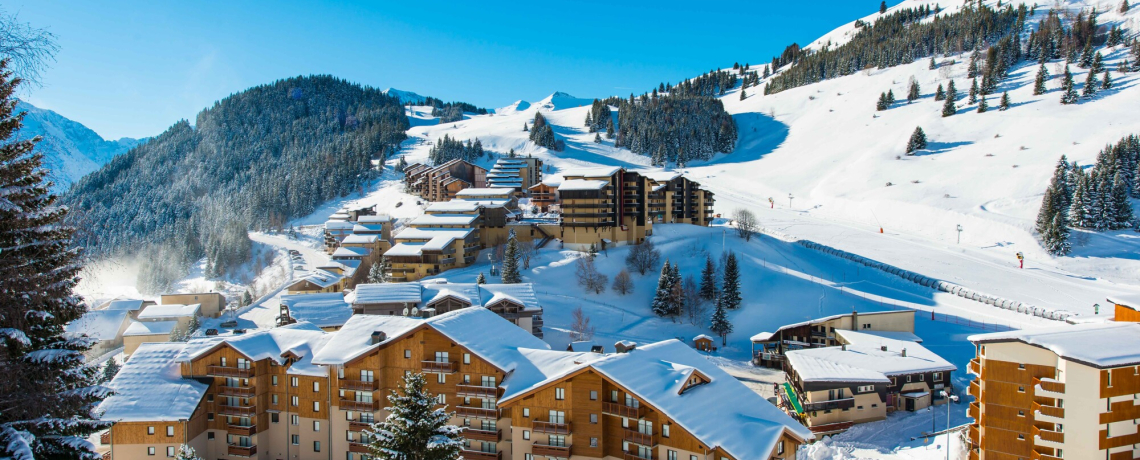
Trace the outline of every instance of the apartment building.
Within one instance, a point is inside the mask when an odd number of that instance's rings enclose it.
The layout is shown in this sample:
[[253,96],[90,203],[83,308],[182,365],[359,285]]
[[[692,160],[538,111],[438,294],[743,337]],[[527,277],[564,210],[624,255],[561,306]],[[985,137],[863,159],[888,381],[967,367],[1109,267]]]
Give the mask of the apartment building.
[[648,212],[655,223],[683,223],[704,226],[708,226],[713,217],[712,207],[715,202],[712,192],[700,188],[700,184],[685,177],[678,172],[672,171],[655,171],[643,173],[650,179],[650,192],[648,196]]
[[610,245],[642,242],[651,232],[651,223],[647,210],[649,180],[641,174],[618,167],[600,167],[574,170],[563,172],[564,178],[557,190],[559,196],[561,239],[565,247],[584,250],[592,246],[600,248]]
[[406,186],[411,192],[420,196],[429,201],[447,201],[455,197],[456,193],[467,188],[482,188],[487,186],[487,173],[486,169],[463,160],[455,159],[433,167],[418,165],[411,165],[404,170]]
[[976,376],[968,391],[976,400],[969,406],[969,414],[976,422],[969,428],[970,458],[980,460],[1001,460],[1027,458],[1046,460],[1068,459],[1131,459],[1140,457],[1140,411],[1137,396],[1140,392],[1140,325],[1127,320],[1135,319],[1135,301],[1116,299],[1116,320],[969,336],[977,349],[977,357],[970,362],[969,372]]
[[356,290],[346,296],[346,301],[351,304],[353,312],[357,314],[428,317],[474,306],[483,307],[536,336],[542,339],[543,311],[531,283],[501,284],[449,283],[442,279],[437,282],[419,282],[368,284],[358,285]]
[[159,304],[180,304],[184,305],[197,304],[201,306],[199,314],[204,317],[209,317],[214,318],[218,317],[228,304],[223,294],[215,292],[207,292],[205,293],[165,294],[160,296]]
[[533,185],[541,182],[542,174],[541,169],[543,165],[542,161],[533,157],[517,157],[513,158],[499,158],[487,175],[487,186],[491,188],[510,188],[517,197],[523,194]]
[[788,380],[780,388],[779,395],[783,408],[817,434],[829,434],[843,431],[856,424],[886,419],[888,413],[900,410],[915,411],[946,403],[953,391],[951,379],[955,366],[915,341],[904,338],[910,333],[836,329],[834,333],[839,346],[824,346],[787,351],[784,368]]
[[432,203],[426,210],[424,214],[409,222],[408,226],[395,236],[396,244],[382,255],[389,263],[388,273],[390,280],[398,282],[413,281],[450,269],[472,265],[481,248],[480,229],[483,219],[482,206],[474,203]]
[[281,326],[303,322],[307,322],[326,331],[335,331],[341,328],[353,314],[352,306],[345,300],[345,294],[338,292],[325,293],[284,295],[280,297],[279,313],[276,324]]
[[397,316],[355,315],[337,332],[329,333],[305,322],[241,335],[195,339],[188,343],[144,344],[109,386],[116,392],[99,406],[104,419],[115,422],[105,440],[113,460],[139,460],[174,454],[181,443],[192,445],[203,458],[236,459],[240,458],[318,460],[336,459],[361,460],[368,453],[367,425],[386,416],[385,398],[410,373],[427,373],[428,389],[455,414],[451,423],[466,427],[464,458],[482,460],[549,458],[706,459],[793,459],[799,445],[813,434],[681,342],[667,341],[611,355],[554,351],[544,342],[483,307],[458,309],[425,319]]
[[347,286],[347,278],[342,274],[317,268],[309,272],[302,277],[295,280],[285,286],[285,290],[287,294],[311,294],[335,292],[342,292]]
[[893,338],[917,342],[921,342],[920,338],[914,335],[914,310],[902,310],[898,311],[868,312],[856,312],[834,315],[782,326],[774,332],[762,332],[751,337],[752,347],[753,363],[758,366],[783,369],[786,352],[793,350],[818,347],[832,347],[841,345],[836,333],[841,330],[858,331],[873,331],[877,333],[894,332]]
[[79,318],[66,325],[64,330],[67,334],[76,336],[85,335],[94,341],[93,346],[83,353],[87,359],[96,358],[123,346],[123,334],[132,323],[129,310],[123,309],[102,309],[88,311]]
[[535,207],[541,213],[554,212],[557,208],[554,207],[558,200],[557,189],[561,181],[553,180],[545,180],[541,182],[533,185],[528,188],[528,193],[530,197],[530,204]]

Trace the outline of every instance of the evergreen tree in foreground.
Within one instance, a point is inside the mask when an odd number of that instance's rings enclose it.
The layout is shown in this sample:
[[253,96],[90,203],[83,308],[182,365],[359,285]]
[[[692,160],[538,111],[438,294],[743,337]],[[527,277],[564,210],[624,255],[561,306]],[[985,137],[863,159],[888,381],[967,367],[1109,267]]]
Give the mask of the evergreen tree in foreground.
[[1009,97],[1008,92],[1003,92],[1000,102],[999,109],[1001,111],[1009,110],[1011,102]]
[[945,100],[941,113],[942,117],[948,117],[956,114],[956,106],[953,98],[948,96]]
[[916,127],[916,128],[909,140],[906,148],[906,152],[909,156],[916,151],[926,149],[927,145],[927,141],[926,136],[921,127]]
[[179,448],[177,455],[174,460],[202,460],[202,458],[196,454],[195,449],[183,443]]
[[918,100],[920,96],[920,87],[917,80],[912,80],[908,90],[907,98],[908,102],[912,102]]
[[709,301],[714,301],[719,294],[716,279],[716,267],[711,257],[707,255],[705,268],[702,270],[699,294],[700,298]]
[[91,418],[94,406],[108,394],[108,390],[97,385],[99,369],[85,364],[83,353],[93,345],[89,338],[64,337],[64,325],[81,317],[86,309],[80,298],[73,293],[80,269],[79,252],[70,244],[74,229],[61,224],[68,209],[55,206],[57,197],[50,193],[41,153],[34,150],[41,137],[20,140],[16,136],[25,114],[14,114],[17,101],[13,94],[22,80],[9,72],[7,59],[0,61],[0,340],[0,374],[5,376],[0,387],[0,426],[0,456],[21,460],[40,458],[63,458],[98,459],[94,446],[86,440],[89,435],[110,425]]
[[483,273],[484,272],[480,272],[477,277],[476,280],[476,284],[479,285],[486,284],[486,279]]
[[1046,232],[1043,236],[1043,243],[1046,250],[1054,255],[1067,255],[1071,250],[1071,245],[1069,241],[1069,232],[1068,225],[1064,216],[1062,213],[1056,213]]
[[103,368],[99,381],[100,384],[104,384],[111,381],[117,374],[121,370],[121,366],[116,359],[112,358],[113,359],[108,359]]
[[372,264],[368,272],[367,282],[374,284],[387,282],[387,278],[386,274],[389,268],[389,263],[386,257],[381,257],[381,260]]
[[391,414],[382,422],[373,423],[365,432],[372,440],[368,446],[372,458],[379,460],[454,460],[460,457],[464,442],[461,436],[463,429],[448,423],[454,413],[448,413],[440,406],[437,398],[426,389],[426,381],[423,374],[409,374],[404,377],[403,396],[394,390],[387,398],[391,406],[384,409]]
[[977,113],[985,113],[988,109],[986,98],[984,96],[980,98],[978,107],[977,109]]
[[517,284],[522,282],[521,275],[519,269],[519,261],[520,257],[519,250],[519,245],[512,229],[505,249],[501,277],[502,284]]
[[1046,84],[1049,77],[1049,73],[1044,63],[1042,63],[1039,68],[1035,78],[1033,95],[1039,95],[1043,94],[1047,91]]
[[935,94],[935,100],[937,101],[941,101],[945,99],[946,95],[942,84],[939,84]]
[[727,309],[734,310],[741,306],[742,298],[740,292],[740,274],[736,256],[734,252],[730,252],[725,262],[724,275],[722,286],[721,300]]
[[727,316],[726,308],[723,296],[717,299],[714,312],[711,318],[710,330],[722,338],[722,346],[726,345],[727,335],[733,331],[733,327]]
[[1087,75],[1083,89],[1081,94],[1083,97],[1090,98],[1096,95],[1099,84],[1095,71],[1090,69]]
[[672,311],[671,298],[671,294],[673,290],[673,279],[671,265],[667,259],[661,270],[656,292],[651,304],[651,310],[658,316],[663,317],[670,316]]

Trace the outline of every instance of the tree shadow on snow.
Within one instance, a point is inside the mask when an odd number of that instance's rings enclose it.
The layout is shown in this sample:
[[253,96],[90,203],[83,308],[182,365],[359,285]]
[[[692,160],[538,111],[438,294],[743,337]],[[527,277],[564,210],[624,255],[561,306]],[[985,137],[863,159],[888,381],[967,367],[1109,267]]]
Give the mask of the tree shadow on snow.
[[760,113],[752,112],[732,115],[738,129],[738,141],[734,152],[717,158],[706,163],[691,163],[692,167],[701,164],[723,164],[740,163],[757,160],[778,148],[788,138],[789,126],[771,117]]
[[962,142],[928,142],[927,149],[918,151],[912,156],[926,156],[944,153],[948,152],[957,148],[973,144],[974,142],[964,141]]

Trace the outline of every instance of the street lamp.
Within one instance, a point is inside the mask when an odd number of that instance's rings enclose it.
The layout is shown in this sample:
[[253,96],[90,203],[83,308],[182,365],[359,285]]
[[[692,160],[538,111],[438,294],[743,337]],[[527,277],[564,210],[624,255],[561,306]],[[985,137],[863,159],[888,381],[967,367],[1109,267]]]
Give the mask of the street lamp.
[[962,226],[959,223],[957,226],[957,244],[960,244],[960,239],[961,233],[963,230]]
[[789,209],[793,208],[792,207],[792,201],[794,197],[792,193],[790,193],[788,194],[789,204]]

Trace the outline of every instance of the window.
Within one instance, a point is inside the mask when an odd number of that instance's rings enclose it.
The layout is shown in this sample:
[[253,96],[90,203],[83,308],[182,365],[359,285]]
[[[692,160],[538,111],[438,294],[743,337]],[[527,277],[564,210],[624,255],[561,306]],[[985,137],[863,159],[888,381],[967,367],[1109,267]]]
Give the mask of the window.
[[594,390],[591,390],[590,393],[590,400],[597,400],[598,398],[598,392]]
[[1024,434],[1018,434],[1018,439],[1020,440],[1024,440],[1025,438],[1024,439]]
[[524,454],[524,460],[533,460],[532,454],[526,453],[528,454]]
[[523,408],[523,417],[529,417],[530,415],[530,413],[529,408]]
[[676,451],[672,450],[667,450],[667,460],[677,460],[677,455]]
[[173,437],[174,435],[174,426],[168,426],[166,430],[166,436],[169,437]]
[[441,393],[436,396],[437,404],[443,405],[446,404],[445,398],[446,394]]
[[360,370],[360,380],[364,382],[374,382],[374,371],[370,370]]
[[1024,410],[1018,410],[1018,416],[1020,417],[1024,417]]
[[784,441],[779,441],[777,445],[777,455],[783,454],[785,450],[784,443]]
[[292,396],[291,399],[291,406],[295,406],[293,407],[299,406],[299,397],[297,396]]
[[611,390],[611,402],[615,403],[619,402],[618,391],[616,390]]
[[300,442],[299,435],[293,434],[295,435],[291,435],[291,441],[292,445],[299,445]]
[[318,401],[314,401],[313,404],[313,411],[315,412],[319,412],[320,410],[320,402]]
[[924,381],[925,374],[919,374],[919,381]]
[[859,405],[861,406],[857,406],[857,410],[863,410],[863,406]]
[[663,424],[661,427],[661,436],[666,438],[670,437],[670,424]]
[[438,373],[437,376],[437,383],[441,384],[445,384],[446,383],[446,379],[445,378],[446,374],[442,373]]
[[523,430],[522,435],[523,439],[526,440],[530,440],[531,438],[530,431],[528,430]]
[[319,432],[320,430],[320,421],[313,421],[313,431],[315,432]]
[[175,456],[175,448],[172,446],[168,446],[167,449],[166,456],[171,458]]
[[698,460],[698,457],[695,455],[690,455],[690,460]]
[[215,439],[215,433],[212,431],[208,431],[207,434],[207,439],[210,440],[211,440]]
[[315,452],[320,452],[321,450],[321,448],[320,441],[314,441],[313,446],[314,453]]
[[406,359],[410,359],[411,357],[411,351],[410,349],[406,349],[404,352],[404,356]]
[[279,402],[279,395],[275,394],[272,394],[271,397],[271,402],[273,405],[277,405]]
[[1018,392],[1023,393],[1025,392],[1025,390],[1024,386],[1018,386]]
[[906,382],[908,383],[912,382],[912,377],[911,375],[907,375],[906,378]]
[[315,392],[319,392],[320,390],[320,388],[319,381],[314,381],[313,384],[313,391]]
[[207,394],[207,401],[209,402],[213,402],[214,400],[214,395],[212,394]]
[[220,358],[220,366],[222,367],[226,367],[227,365],[227,358],[223,356],[223,357]]
[[273,412],[275,413],[270,413],[271,422],[274,423],[279,423],[279,413]]
[[463,356],[463,364],[470,364],[471,362],[471,355],[468,353],[464,353]]
[[297,414],[292,414],[291,417],[291,425],[299,425],[299,415]]
[[148,447],[147,450],[147,455],[152,456],[156,455],[155,454],[155,447]]
[[862,393],[873,392],[874,390],[874,385],[863,385],[857,387],[857,391],[858,393]]
[[592,424],[596,424],[598,423],[598,419],[597,414],[590,414],[590,423]]
[[563,388],[555,388],[555,400],[564,400],[565,398],[565,392]]
[[213,421],[214,419],[214,413],[207,413],[207,420],[209,421]]
[[148,426],[147,429],[147,434],[150,435],[154,435],[155,433],[155,428],[152,426]]
[[598,439],[595,437],[591,437],[590,440],[590,447],[594,448],[598,447]]
[[941,381],[942,379],[942,373],[940,372],[935,372],[932,377],[932,381]]
[[1059,458],[1063,458],[1063,449],[1056,449],[1055,452],[1057,457]]
[[298,387],[299,385],[299,378],[297,377],[291,377],[291,379],[290,383],[291,387]]

